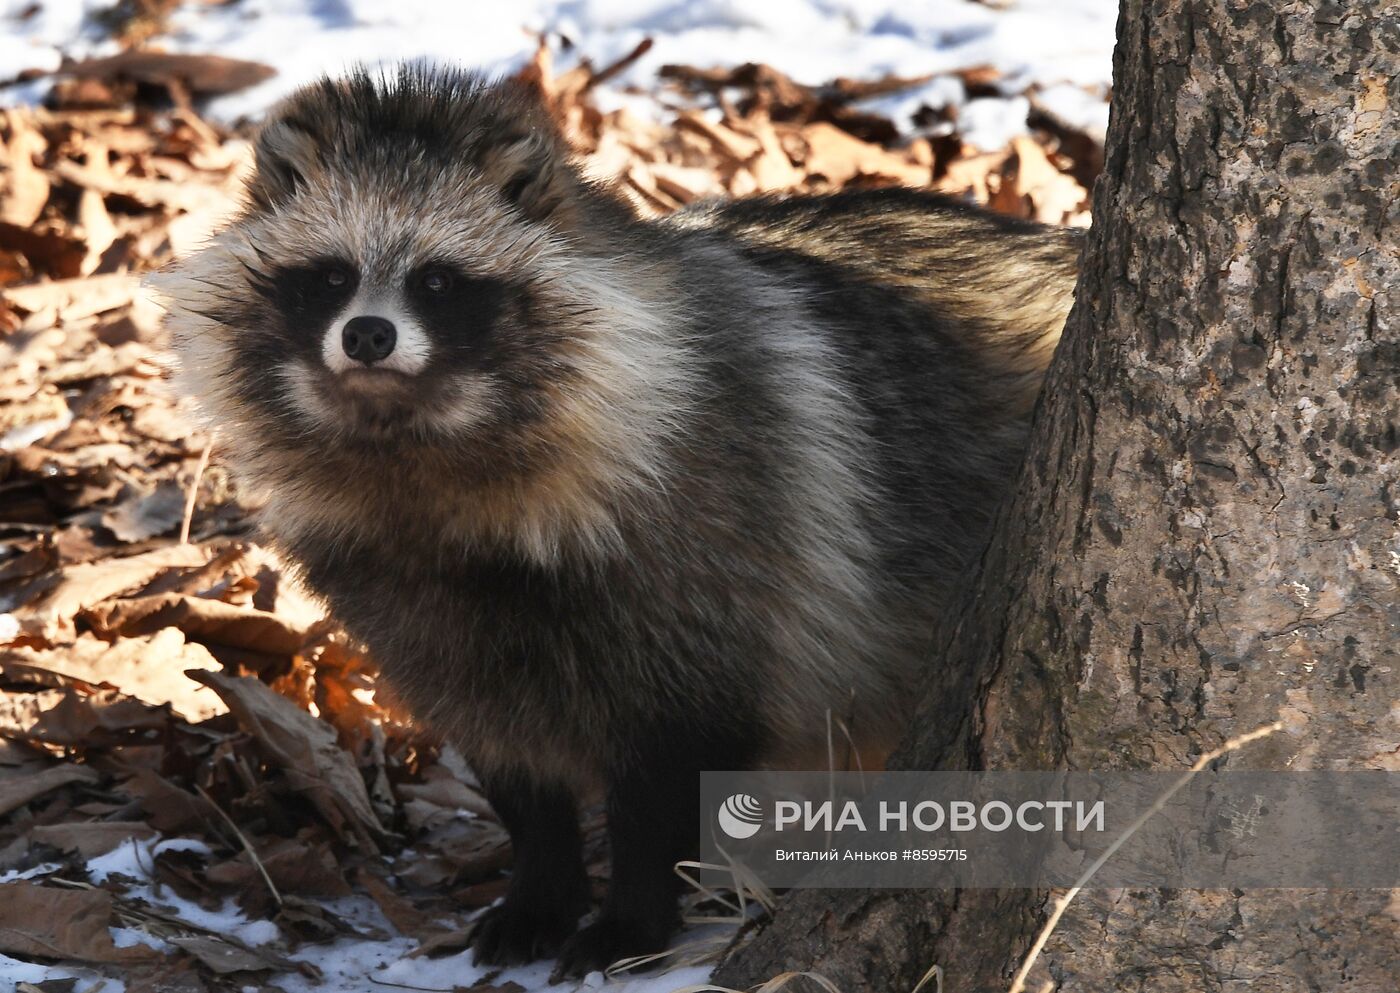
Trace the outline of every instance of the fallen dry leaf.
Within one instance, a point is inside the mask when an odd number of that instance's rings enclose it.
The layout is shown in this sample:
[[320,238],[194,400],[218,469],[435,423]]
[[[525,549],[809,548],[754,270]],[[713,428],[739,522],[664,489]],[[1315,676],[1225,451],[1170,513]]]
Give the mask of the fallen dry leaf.
[[173,627],[217,651],[220,646],[290,656],[300,651],[308,641],[309,629],[290,617],[256,609],[240,607],[214,599],[180,594],[163,594],[110,601],[83,612],[82,617],[103,637],[134,637]]
[[59,278],[77,277],[81,272],[86,250],[81,239],[42,223],[27,228],[0,220],[0,249],[19,253],[37,270],[47,275]]
[[713,122],[697,111],[682,111],[677,115],[676,126],[694,131],[706,137],[720,154],[737,163],[743,163],[748,161],[760,152],[761,147],[758,141],[721,123]]
[[107,211],[103,197],[97,191],[83,190],[78,207],[78,219],[86,245],[86,251],[80,270],[84,276],[94,272],[102,262],[103,255],[116,239],[118,231]]
[[173,545],[124,558],[72,566],[63,570],[55,587],[31,606],[21,624],[24,630],[51,643],[61,639],[64,632],[71,632],[73,618],[82,609],[144,584],[167,569],[202,565],[209,557],[209,550],[193,545]]
[[75,993],[78,981],[75,977],[68,979],[51,979],[34,982],[20,981],[15,988],[15,993]]
[[96,683],[105,683],[132,697],[153,705],[169,704],[177,714],[191,721],[200,721],[228,711],[219,697],[185,675],[191,669],[220,670],[221,666],[205,647],[189,641],[178,628],[162,628],[147,636],[129,636],[109,643],[86,632],[71,644],[57,649],[12,649],[2,657],[7,661],[24,663]]
[[476,929],[475,923],[466,927],[432,933],[419,940],[420,944],[409,954],[408,958],[435,957],[458,954],[469,948]]
[[439,922],[440,915],[428,913],[415,907],[411,901],[398,893],[384,880],[372,873],[362,870],[356,874],[356,883],[369,894],[394,929],[403,936],[416,938],[421,941],[446,930]]
[[99,889],[71,889],[43,886],[28,882],[0,884],[0,951],[13,955],[94,963],[135,964],[160,958],[160,953],[144,945],[120,948],[115,945],[109,930],[113,906],[111,894]]
[[325,843],[311,844],[298,839],[280,838],[258,845],[258,858],[261,868],[254,865],[245,851],[231,859],[210,868],[205,877],[208,882],[238,891],[255,892],[261,897],[267,895],[262,880],[262,872],[266,872],[280,893],[332,898],[350,896],[351,890],[329,845]]
[[9,288],[0,293],[0,299],[26,313],[52,314],[54,321],[70,322],[129,305],[136,299],[140,286],[139,278],[124,274],[109,274],[41,283]]
[[997,175],[1009,156],[1006,150],[996,152],[967,154],[957,157],[947,165],[945,174],[937,185],[938,189],[952,194],[967,195],[979,202],[986,203],[991,195],[989,178]]
[[0,693],[0,734],[8,738],[21,739],[27,737],[43,713],[55,707],[65,695],[63,690],[50,689]]
[[88,694],[69,688],[59,699],[56,705],[42,712],[33,725],[24,732],[24,737],[39,743],[67,748],[108,745],[155,737],[166,730],[171,720],[170,711],[165,707],[151,705],[113,690],[101,689]]
[[860,140],[829,123],[818,122],[802,128],[801,135],[809,147],[804,166],[809,174],[822,176],[837,186],[843,185],[860,176],[881,177],[915,186],[926,185],[932,177],[928,166],[921,165],[888,151],[876,144]]
[[167,942],[189,953],[219,975],[243,972],[269,971],[280,967],[277,960],[264,957],[253,950],[231,944],[212,935],[187,935],[167,938]]
[[72,783],[93,783],[101,777],[89,767],[69,763],[48,768],[19,780],[0,783],[0,816],[6,815],[37,798],[53,790]]
[[143,822],[117,821],[99,821],[95,822],[55,824],[35,826],[29,830],[28,837],[35,843],[45,845],[63,852],[74,852],[84,859],[91,859],[111,851],[128,839],[146,840],[157,836],[155,830]]
[[253,86],[274,76],[277,70],[264,64],[209,54],[168,53],[154,50],[129,50],[114,56],[71,62],[57,70],[57,74],[103,81],[128,80],[161,84],[179,83],[188,93],[212,96],[230,93]]
[[1072,177],[1058,170],[1038,143],[1019,136],[1012,141],[1012,154],[1002,172],[1002,182],[990,199],[990,205],[1001,212],[1030,218],[1045,223],[1062,224],[1085,206],[1089,194]]
[[224,699],[242,727],[256,738],[271,760],[285,773],[294,789],[303,794],[342,837],[373,851],[387,835],[371,807],[363,780],[346,753],[337,746],[335,730],[277,694],[256,678],[227,676],[211,672],[194,671],[189,676],[214,689]]
[[38,220],[49,198],[51,184],[45,172],[35,165],[35,158],[42,156],[49,144],[22,111],[15,109],[8,109],[0,112],[5,134],[3,158],[7,167],[3,174],[3,183],[0,187],[0,219],[24,229]]
[[722,192],[722,186],[712,171],[704,168],[679,166],[668,163],[654,163],[649,169],[656,188],[673,198],[679,203],[684,204],[704,196]]
[[479,790],[463,782],[443,765],[435,765],[425,771],[423,783],[401,783],[394,790],[403,801],[424,801],[450,811],[465,810],[478,816],[489,817],[494,816],[489,804]]
[[184,489],[172,480],[163,480],[153,489],[140,491],[133,488],[120,502],[103,513],[101,519],[102,523],[115,537],[124,542],[135,543],[175,531],[182,521],[186,496]]
[[140,802],[146,812],[148,822],[159,831],[168,834],[177,834],[188,831],[216,830],[221,821],[219,814],[210,802],[196,793],[180,788],[151,769],[139,768],[121,783],[120,789]]
[[179,182],[135,176],[123,176],[66,160],[55,166],[55,174],[68,183],[102,194],[127,197],[147,206],[177,211],[218,214],[236,209],[236,201],[226,192],[217,186]]
[[759,144],[760,153],[747,165],[761,192],[786,190],[798,186],[804,177],[802,172],[794,167],[771,123],[764,118],[752,122],[752,131]]

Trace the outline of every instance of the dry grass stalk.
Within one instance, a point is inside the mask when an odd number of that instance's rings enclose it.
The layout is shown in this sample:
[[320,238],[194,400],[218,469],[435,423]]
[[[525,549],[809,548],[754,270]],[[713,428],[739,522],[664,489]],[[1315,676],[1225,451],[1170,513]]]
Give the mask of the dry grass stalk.
[[202,449],[197,464],[194,475],[188,489],[179,538],[179,543],[183,545],[189,544],[190,531],[194,514],[200,482],[208,465],[213,443],[211,439]]
[[1101,855],[1094,861],[1065,893],[1054,901],[1051,912],[1021,966],[1013,977],[1008,993],[1023,993],[1028,975],[1069,905],[1099,870],[1147,821],[1161,811],[1170,799],[1211,763],[1228,753],[1281,730],[1283,725],[1280,720],[1247,733],[1230,739],[1219,747],[1202,755],[1187,771],[1144,812],[1129,825]]

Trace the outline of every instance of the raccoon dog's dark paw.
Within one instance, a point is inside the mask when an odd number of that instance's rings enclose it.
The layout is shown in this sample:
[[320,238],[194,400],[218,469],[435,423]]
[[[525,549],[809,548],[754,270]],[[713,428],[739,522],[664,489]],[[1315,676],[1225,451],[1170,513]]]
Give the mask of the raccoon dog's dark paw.
[[553,983],[572,978],[580,978],[591,972],[604,970],[619,959],[665,951],[674,928],[674,921],[665,918],[649,920],[623,920],[605,913],[597,921],[581,929],[564,943],[551,977]]
[[507,900],[500,905],[488,909],[477,921],[471,940],[474,962],[478,965],[506,966],[524,964],[551,957],[577,929],[578,916],[571,908],[543,907],[537,903]]

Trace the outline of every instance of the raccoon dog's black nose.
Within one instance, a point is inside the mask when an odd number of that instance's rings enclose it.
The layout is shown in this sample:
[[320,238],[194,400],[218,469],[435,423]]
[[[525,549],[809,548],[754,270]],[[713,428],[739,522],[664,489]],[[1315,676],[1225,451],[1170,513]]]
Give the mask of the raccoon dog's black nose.
[[385,318],[374,316],[358,316],[345,323],[342,334],[342,344],[345,354],[352,360],[369,364],[385,359],[393,352],[396,342],[396,331],[394,325]]

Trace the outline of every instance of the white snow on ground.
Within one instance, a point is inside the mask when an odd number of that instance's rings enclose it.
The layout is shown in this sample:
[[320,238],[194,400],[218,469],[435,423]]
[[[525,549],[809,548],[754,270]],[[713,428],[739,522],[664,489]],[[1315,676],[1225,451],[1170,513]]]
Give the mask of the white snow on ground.
[[[171,19],[172,32],[159,43],[172,50],[211,53],[269,63],[280,73],[266,84],[216,101],[211,111],[227,120],[258,113],[298,84],[354,64],[425,58],[462,64],[498,74],[518,67],[534,51],[534,33],[546,29],[564,34],[600,66],[624,55],[647,36],[655,46],[615,83],[650,85],[659,66],[670,63],[727,67],[738,61],[768,62],[802,82],[819,83],[835,77],[876,78],[889,73],[912,76],[991,64],[1001,71],[1004,98],[972,104],[967,139],[984,148],[1000,147],[1010,135],[1025,131],[1027,103],[1018,97],[1030,84],[1053,93],[1053,109],[1069,123],[1100,134],[1105,126],[1117,0],[1013,0],[1004,9],[964,0],[519,0],[513,3],[477,0],[240,0],[225,5],[187,4]],[[54,68],[63,53],[73,57],[110,53],[89,15],[111,5],[112,0],[37,0],[38,11],[21,18],[36,0],[0,0],[0,79],[26,68]],[[927,85],[871,104],[904,126],[921,102],[936,107],[966,102],[958,79],[945,76]],[[0,98],[31,97],[38,88],[21,88]]]
[[8,984],[7,989],[13,989],[23,982],[38,983],[48,980],[77,979],[77,993],[85,993],[101,984],[101,993],[125,993],[125,984],[88,969],[39,965],[18,960],[0,954],[0,982]]

